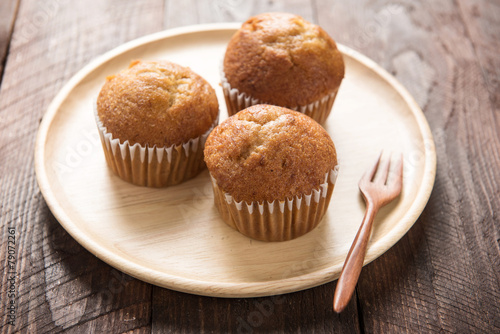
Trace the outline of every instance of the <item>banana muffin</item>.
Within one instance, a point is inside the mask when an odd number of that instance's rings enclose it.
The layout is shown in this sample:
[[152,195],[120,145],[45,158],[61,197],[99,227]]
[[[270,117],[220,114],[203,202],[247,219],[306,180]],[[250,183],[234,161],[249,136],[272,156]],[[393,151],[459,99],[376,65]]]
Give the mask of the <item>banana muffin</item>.
[[329,114],[344,75],[344,64],[342,56],[333,39],[320,27],[308,22],[299,16],[286,13],[264,13],[248,19],[232,37],[227,47],[223,62],[222,75],[222,82],[229,114],[231,115],[253,104],[266,103],[294,109],[304,113],[321,123],[325,121]]
[[138,185],[160,187],[177,184],[195,176],[205,167],[203,160],[203,146],[209,132],[218,122],[218,103],[214,89],[200,76],[189,69],[168,61],[133,61],[128,68],[115,75],[108,76],[97,98],[96,109],[96,118],[107,162],[113,171],[124,180]]
[[215,203],[224,221],[230,226],[252,238],[268,241],[280,241],[292,239],[304,234],[313,229],[320,221],[327,209],[337,173],[337,159],[335,147],[329,135],[318,123],[301,113],[285,108],[269,105],[255,105],[243,110],[229,118],[216,127],[208,137],[205,148],[205,160],[211,175],[214,192]]

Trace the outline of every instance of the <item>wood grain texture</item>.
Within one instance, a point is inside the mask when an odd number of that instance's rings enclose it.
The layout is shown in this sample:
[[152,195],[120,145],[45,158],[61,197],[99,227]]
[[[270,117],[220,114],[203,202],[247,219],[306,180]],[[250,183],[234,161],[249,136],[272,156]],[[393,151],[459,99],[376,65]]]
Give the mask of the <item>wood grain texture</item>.
[[[460,0],[458,2],[461,16],[466,29],[465,34],[470,38],[474,52],[482,72],[492,105],[497,115],[500,108],[500,60],[498,56],[498,51],[500,48],[500,41],[498,37],[500,33],[500,24],[498,24],[500,13],[500,3],[493,1],[483,1]],[[497,116],[497,126],[499,120]]]
[[[126,41],[161,29],[163,1],[124,2],[120,1],[100,1],[70,2],[61,0],[45,1],[26,0],[21,3],[13,34],[0,93],[0,199],[1,206],[0,231],[2,268],[5,269],[7,229],[12,226],[16,232],[16,262],[17,318],[14,326],[7,325],[5,304],[7,289],[0,290],[2,305],[0,315],[2,332],[102,332],[150,331],[151,299],[151,286],[131,278],[106,265],[78,245],[53,218],[40,193],[35,179],[33,161],[33,144],[40,120],[49,103],[61,87],[72,75],[93,58]],[[2,269],[2,287],[6,286],[7,272]]]
[[[409,90],[424,110],[433,130],[438,153],[438,171],[433,194],[421,218],[405,237],[388,252],[363,270],[358,287],[358,298],[365,332],[466,332],[481,333],[498,331],[500,325],[499,316],[500,285],[498,236],[499,188],[499,137],[498,108],[491,104],[496,102],[494,83],[496,58],[491,57],[490,49],[499,42],[482,37],[487,26],[487,32],[498,31],[499,23],[492,20],[497,9],[494,4],[484,2],[472,4],[464,1],[459,8],[453,1],[429,2],[418,5],[408,2],[403,3],[358,1],[350,4],[336,3],[332,10],[319,12],[319,22],[339,41],[353,46],[374,59],[395,75]],[[318,7],[328,6],[327,1],[319,1]],[[490,14],[478,14],[490,7]],[[347,26],[357,27],[354,29],[342,29]]]
[[265,12],[285,11],[300,15],[311,22],[315,21],[314,12],[314,8],[310,0],[305,1],[301,0],[257,0],[253,1],[237,0],[222,0],[208,1],[188,0],[180,2],[175,0],[165,0],[165,8],[164,27],[169,28],[186,25],[220,22],[242,22],[254,15]]
[[355,302],[350,304],[344,313],[338,315],[334,313],[331,307],[332,292],[335,286],[331,283],[316,288],[285,295],[259,298],[233,299],[215,298],[196,296],[154,287],[153,294],[153,332],[158,333],[183,332],[200,333],[264,333],[268,332],[279,333],[360,333]]
[[19,0],[8,0],[0,2],[0,84],[1,82],[4,65],[10,42],[19,4]]
[[[265,332],[368,333],[494,333],[500,331],[500,185],[500,134],[499,43],[500,27],[498,2],[482,0],[430,1],[416,2],[407,0],[392,2],[384,0],[328,1],[273,0],[267,1],[222,0],[212,1],[110,1],[22,0],[16,19],[0,93],[0,278],[0,332],[42,333],[47,332],[131,332],[135,333],[200,332],[229,332],[252,333]],[[94,257],[75,242],[51,215],[34,179],[33,146],[39,122],[49,103],[66,81],[92,58],[130,39],[159,30],[188,24],[243,20],[251,15],[270,10],[291,11],[322,25],[335,39],[366,54],[395,75],[409,90],[424,110],[434,133],[438,155],[438,171],[434,191],[422,216],[406,236],[384,255],[363,269],[356,298],[340,316],[334,315],[331,306],[335,282],[312,289],[282,296],[251,299],[224,299],[195,296],[150,286],[115,270]],[[6,325],[7,281],[6,244],[9,227],[16,227],[17,317],[16,326]],[[0,16],[5,23],[10,19],[14,1],[0,1]],[[8,42],[0,33],[0,44]]]

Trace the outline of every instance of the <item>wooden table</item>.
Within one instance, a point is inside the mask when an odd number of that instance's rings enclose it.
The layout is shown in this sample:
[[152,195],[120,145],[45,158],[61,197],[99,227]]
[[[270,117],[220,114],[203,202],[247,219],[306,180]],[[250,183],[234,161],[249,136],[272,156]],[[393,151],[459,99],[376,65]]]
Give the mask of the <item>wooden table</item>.
[[[186,1],[157,0],[129,1],[1,0],[0,5],[0,220],[1,258],[0,325],[2,332],[139,333],[187,332],[191,333],[222,332],[244,333],[271,332],[400,333],[404,332],[500,333],[500,47],[500,3],[496,1],[380,1],[276,0],[248,1],[244,0]],[[406,86],[424,111],[434,135],[438,160],[435,186],[427,206],[413,228],[388,252],[363,269],[354,298],[344,313],[334,315],[331,305],[336,281],[311,289],[281,296],[250,299],[222,299],[187,294],[153,286],[123,274],[95,257],[70,237],[51,214],[38,188],[34,170],[34,145],[36,132],[49,103],[71,76],[95,57],[129,40],[151,33],[178,26],[225,21],[240,21],[263,11],[290,11],[321,25],[339,42],[357,50],[378,62]],[[9,235],[16,237],[15,251],[9,263]],[[10,300],[15,302],[15,325],[9,324]],[[8,272],[10,264],[17,274],[13,282]]]

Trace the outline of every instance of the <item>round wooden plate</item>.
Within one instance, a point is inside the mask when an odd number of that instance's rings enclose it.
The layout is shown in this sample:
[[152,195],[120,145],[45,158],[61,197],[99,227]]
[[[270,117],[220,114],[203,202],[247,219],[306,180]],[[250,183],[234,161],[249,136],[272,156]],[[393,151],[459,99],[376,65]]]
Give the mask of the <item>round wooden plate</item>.
[[408,92],[388,73],[372,61],[345,46],[339,45],[346,63],[346,74],[332,112],[325,126],[336,145],[340,166],[340,172],[328,212],[319,226],[308,234],[292,241],[269,243],[249,239],[224,224],[214,206],[210,181],[207,171],[184,184],[164,189],[153,189],[134,186],[119,179],[107,167],[96,130],[92,105],[106,77],[123,69],[134,59],[166,59],[190,67],[209,81],[217,91],[221,109],[221,121],[227,117],[219,81],[219,67],[228,41],[240,24],[231,23],[194,26],[164,31],[125,44],[101,56],[77,73],[63,88],[50,105],[39,130],[36,145],[36,168],[38,183],[50,209],[61,224],[80,244],[104,261],[130,275],[156,285],[180,291],[203,295],[225,297],[252,297],[285,293],[313,287],[336,279],[364,214],[364,205],[357,187],[358,180],[382,150],[404,152],[404,188],[401,197],[378,214],[364,264],[377,258],[398,241],[414,223],[422,211],[430,195],[435,178],[436,158],[432,135],[423,113]]

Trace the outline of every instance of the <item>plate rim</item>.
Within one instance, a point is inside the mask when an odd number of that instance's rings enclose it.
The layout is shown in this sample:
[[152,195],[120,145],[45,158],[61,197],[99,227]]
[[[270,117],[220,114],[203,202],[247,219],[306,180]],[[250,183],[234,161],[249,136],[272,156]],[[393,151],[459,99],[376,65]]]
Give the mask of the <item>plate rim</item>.
[[[48,131],[60,107],[71,91],[97,67],[122,53],[145,44],[184,34],[236,30],[241,26],[241,22],[226,22],[185,26],[164,30],[135,39],[120,45],[95,58],[70,78],[62,87],[49,105],[37,132],[35,147],[35,172],[39,187],[50,210],[61,226],[82,246],[103,261],[115,268],[148,283],[178,291],[205,296],[238,298],[268,296],[298,291],[321,285],[337,279],[340,273],[341,265],[334,265],[303,275],[267,281],[242,283],[203,281],[156,271],[127,260],[118,254],[112,252],[88,236],[72,222],[64,209],[60,206],[51,186],[45,166],[45,145],[48,135]],[[400,240],[415,223],[429,200],[434,184],[436,173],[436,150],[431,130],[423,112],[407,89],[393,76],[374,61],[360,53],[344,45],[337,43],[339,50],[373,71],[390,85],[403,99],[411,111],[424,141],[424,157],[423,178],[416,197],[403,219],[382,238],[369,246],[363,266],[368,264],[383,254]],[[272,289],[267,288],[271,282],[280,281],[280,288],[271,283]]]

